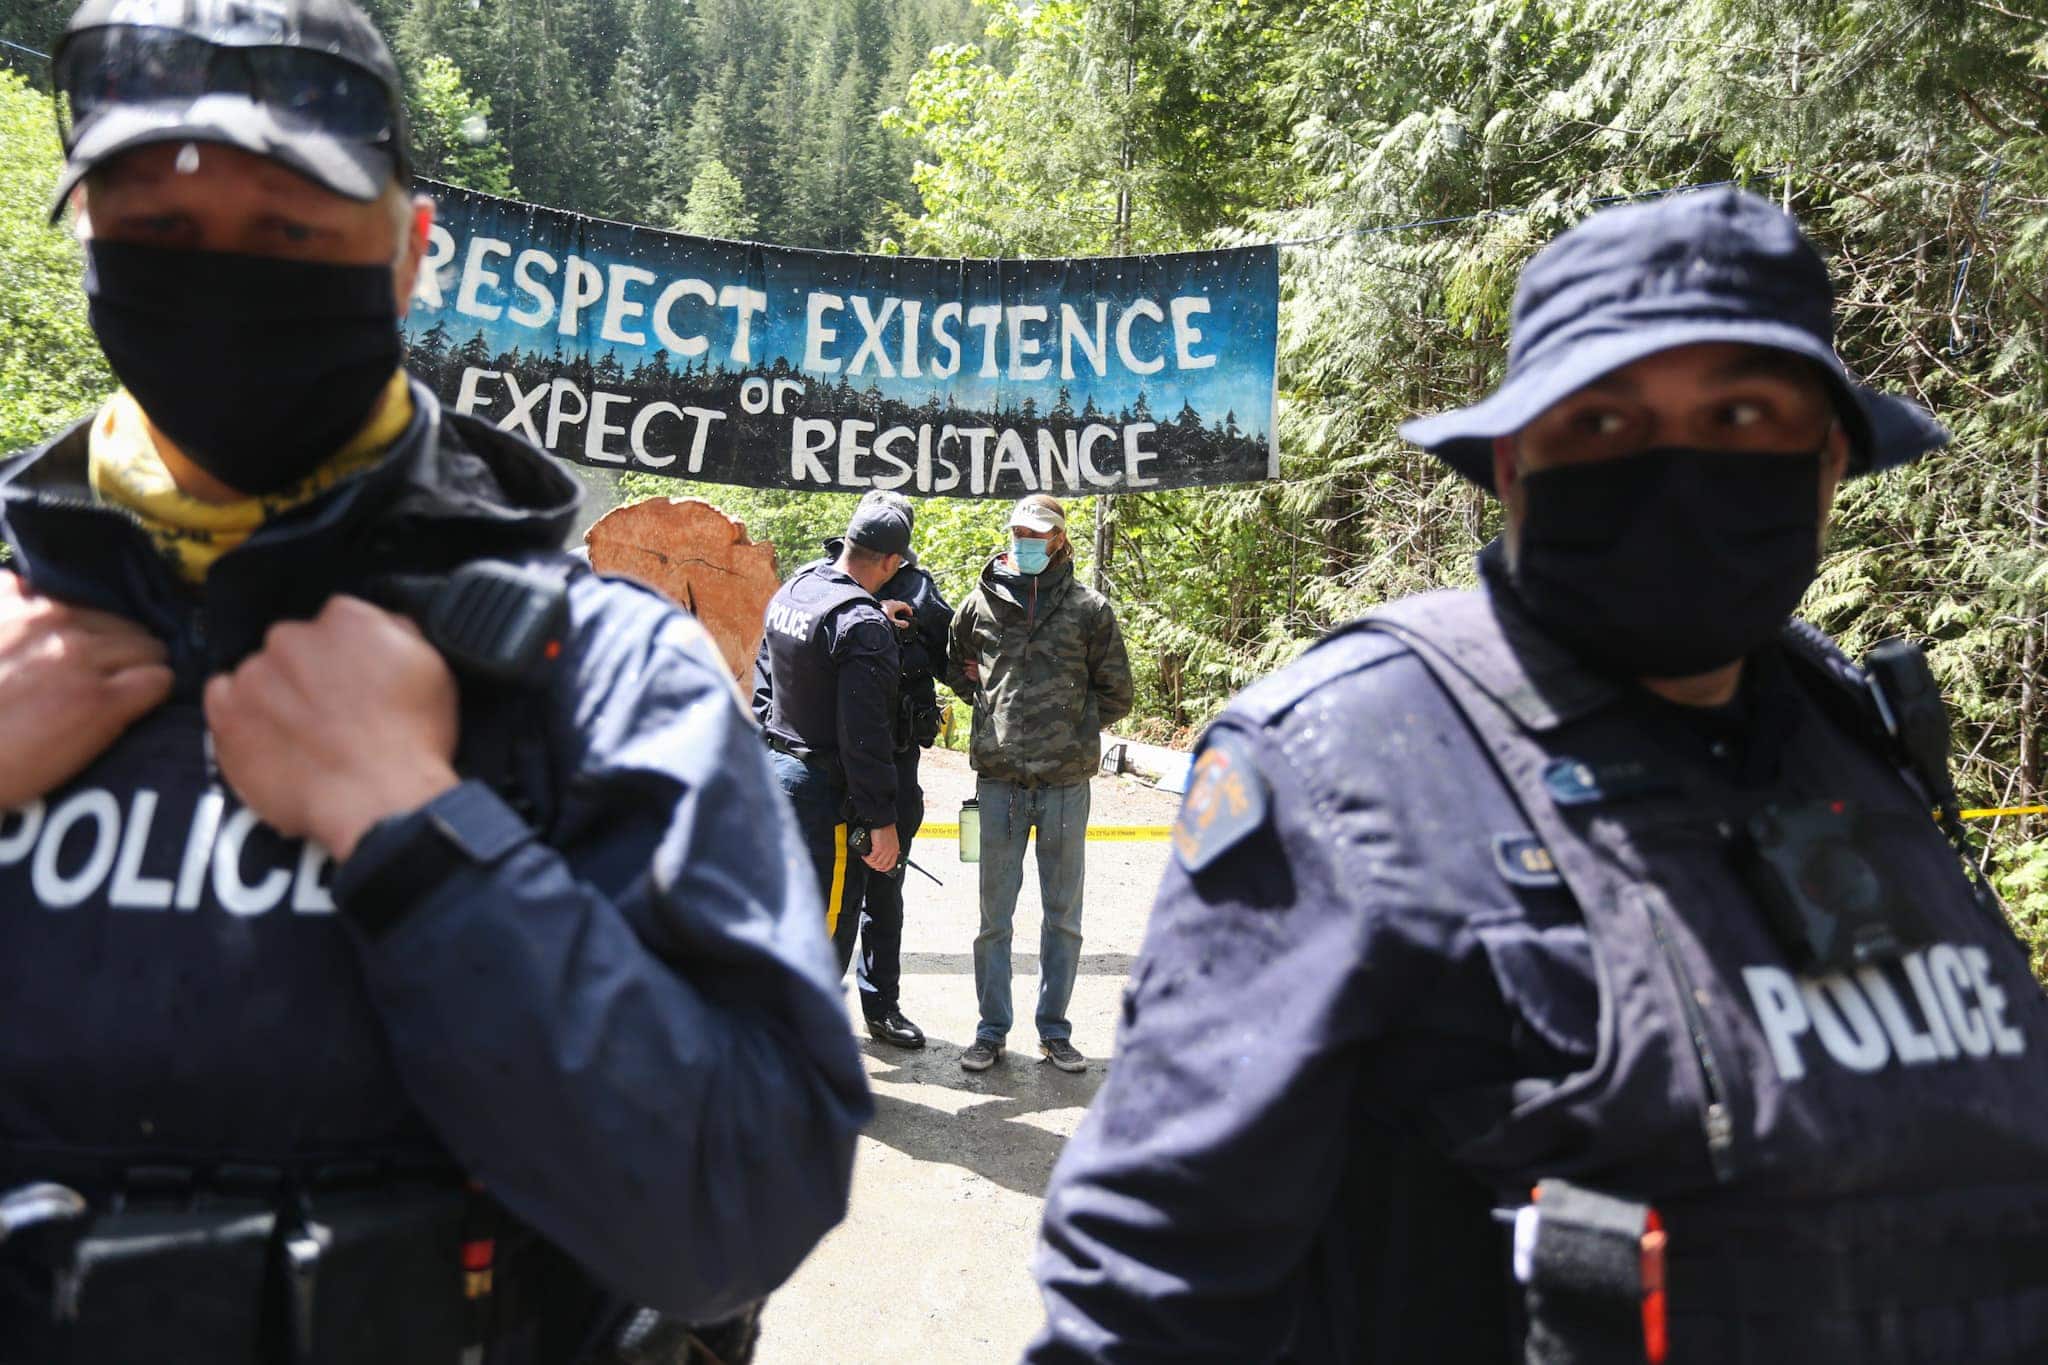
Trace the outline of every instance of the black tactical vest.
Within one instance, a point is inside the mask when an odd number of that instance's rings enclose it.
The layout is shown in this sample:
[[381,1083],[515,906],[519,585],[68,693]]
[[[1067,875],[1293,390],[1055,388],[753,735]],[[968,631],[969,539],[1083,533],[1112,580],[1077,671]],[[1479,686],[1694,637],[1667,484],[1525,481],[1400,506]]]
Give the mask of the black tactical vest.
[[[51,1221],[0,1242],[0,1365],[89,1365],[177,1356],[220,1362],[433,1362],[524,1365],[574,1358],[609,1303],[577,1267],[471,1190],[405,1094],[329,891],[331,861],[315,844],[282,838],[241,805],[214,771],[199,701],[181,696],[141,719],[76,778],[23,809],[0,814],[0,1195],[47,1181],[87,1196],[91,1217]],[[527,775],[532,711],[515,698],[487,705],[471,690],[458,766],[533,809],[546,791]]]
[[[1543,847],[1530,855],[1560,878],[1580,908],[1594,951],[1599,992],[1598,1053],[1589,1068],[1556,1080],[1523,1081],[1491,1116],[1439,1114],[1454,1163],[1514,1207],[1547,1178],[1654,1206],[1667,1233],[1669,1360],[1673,1362],[2048,1362],[2048,1002],[1998,907],[1976,893],[1929,814],[1930,802],[1867,737],[1837,722],[1819,699],[1833,681],[1807,680],[1773,790],[1742,790],[1696,755],[1644,751],[1645,734],[1602,683],[1543,640],[1509,642],[1486,594],[1439,593],[1390,605],[1361,623],[1408,642],[1455,703]],[[1751,862],[1760,808],[1853,808],[1884,831],[1873,886],[1916,910],[1923,932],[1909,953],[1846,971],[1806,972],[1761,905]],[[1551,1341],[1543,1360],[1614,1359]]]
[[832,565],[820,563],[799,571],[779,590],[767,608],[765,636],[770,657],[773,702],[766,730],[802,757],[828,771],[843,785],[838,753],[838,677],[832,654],[832,629],[836,615],[863,602],[879,611],[875,598]]

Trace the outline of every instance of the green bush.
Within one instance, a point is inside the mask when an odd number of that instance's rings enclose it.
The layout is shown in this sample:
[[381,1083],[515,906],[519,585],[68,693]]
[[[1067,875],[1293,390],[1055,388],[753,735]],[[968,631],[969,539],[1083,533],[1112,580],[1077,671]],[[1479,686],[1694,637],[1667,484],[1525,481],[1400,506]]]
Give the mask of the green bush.
[[82,252],[69,230],[46,222],[50,195],[63,165],[52,101],[14,73],[0,68],[0,454],[40,442],[67,421],[90,412],[115,386],[88,324],[82,288]]

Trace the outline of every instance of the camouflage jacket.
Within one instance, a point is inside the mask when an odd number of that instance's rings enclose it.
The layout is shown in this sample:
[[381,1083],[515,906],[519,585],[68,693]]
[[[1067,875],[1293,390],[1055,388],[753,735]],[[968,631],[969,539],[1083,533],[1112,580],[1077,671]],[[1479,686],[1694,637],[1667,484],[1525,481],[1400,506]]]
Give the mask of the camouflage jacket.
[[[950,636],[947,684],[974,709],[970,750],[971,767],[983,777],[1031,786],[1071,784],[1088,780],[1099,767],[1101,730],[1129,713],[1134,696],[1129,661],[1112,606],[1102,596],[1074,578],[1071,561],[1051,567],[1033,580],[1013,573],[999,554],[984,568],[978,585],[955,615]],[[969,682],[963,668],[969,660],[979,665],[980,683]]]

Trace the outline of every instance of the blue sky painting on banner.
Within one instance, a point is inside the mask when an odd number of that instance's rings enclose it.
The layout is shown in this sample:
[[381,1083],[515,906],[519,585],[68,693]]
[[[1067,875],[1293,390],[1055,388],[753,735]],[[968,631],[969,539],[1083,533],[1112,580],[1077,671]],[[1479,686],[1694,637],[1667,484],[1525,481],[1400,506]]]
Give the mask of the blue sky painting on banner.
[[407,328],[412,365],[449,403],[528,436],[566,460],[754,486],[851,490],[880,485],[916,494],[1012,498],[1026,492],[1085,493],[1249,481],[1271,477],[1278,254],[1269,247],[1139,257],[1025,261],[949,260],[817,252],[702,239],[619,225],[437,186],[441,214]]

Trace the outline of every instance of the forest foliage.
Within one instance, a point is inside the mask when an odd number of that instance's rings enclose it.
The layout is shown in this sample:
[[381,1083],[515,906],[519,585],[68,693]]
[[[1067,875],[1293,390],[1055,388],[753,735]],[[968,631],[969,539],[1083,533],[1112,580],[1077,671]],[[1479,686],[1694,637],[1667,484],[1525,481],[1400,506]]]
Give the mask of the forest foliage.
[[[2048,5],[2036,0],[1143,0],[371,0],[405,65],[425,169],[456,181],[582,212],[793,245],[978,255],[1093,254],[1308,239],[1283,255],[1278,482],[1229,489],[1125,495],[1109,504],[1105,577],[1134,647],[1141,733],[1186,737],[1243,684],[1285,663],[1327,628],[1390,596],[1472,579],[1471,554],[1496,528],[1496,507],[1397,438],[1401,418],[1467,401],[1498,380],[1517,270],[1556,231],[1612,198],[1734,179],[1782,199],[1820,241],[1837,275],[1842,352],[1870,382],[1919,397],[1955,432],[1953,447],[1916,467],[1849,487],[1806,613],[1857,651],[1893,634],[1927,640],[1956,714],[1959,765],[1970,805],[2023,806],[2046,801],[2048,594]],[[0,163],[0,436],[17,440],[103,383],[74,302],[32,282],[67,261],[68,243],[39,229],[36,176],[16,155],[18,88],[5,94]],[[799,561],[846,518],[847,500],[640,480],[642,492],[707,492]],[[1998,883],[2038,946],[2048,945],[2048,820],[1983,821]],[[920,546],[956,599],[1003,533],[996,508],[932,501],[920,508]],[[47,48],[69,0],[0,0],[0,37]],[[1096,508],[1074,505],[1084,560]]]

